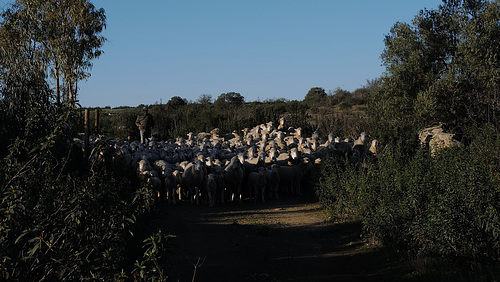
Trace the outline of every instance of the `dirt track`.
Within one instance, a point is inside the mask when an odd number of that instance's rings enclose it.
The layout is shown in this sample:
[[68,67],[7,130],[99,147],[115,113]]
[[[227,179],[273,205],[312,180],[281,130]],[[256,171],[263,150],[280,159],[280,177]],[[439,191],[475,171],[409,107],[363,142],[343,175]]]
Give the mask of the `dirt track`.
[[401,270],[380,252],[368,251],[360,235],[361,228],[359,224],[336,224],[330,221],[313,195],[307,194],[300,197],[286,195],[280,199],[264,203],[247,200],[240,204],[229,203],[211,208],[183,203],[175,205],[162,205],[158,224],[169,233],[178,236],[170,240],[165,260],[169,281],[192,281],[196,264],[200,265],[196,270],[195,281],[396,281],[401,279],[394,279]]

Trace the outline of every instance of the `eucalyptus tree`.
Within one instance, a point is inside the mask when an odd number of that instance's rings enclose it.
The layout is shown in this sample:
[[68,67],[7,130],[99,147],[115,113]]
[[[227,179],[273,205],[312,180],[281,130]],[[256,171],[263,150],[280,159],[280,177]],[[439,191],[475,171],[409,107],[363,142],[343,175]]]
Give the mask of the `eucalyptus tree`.
[[445,0],[434,10],[423,10],[409,23],[398,22],[391,28],[390,33],[385,38],[385,48],[381,57],[386,70],[380,81],[380,88],[372,98],[370,105],[375,115],[395,129],[407,126],[418,128],[439,121],[463,125],[474,123],[493,123],[499,128],[498,119],[500,111],[499,103],[500,63],[500,1],[470,0]]
[[9,29],[13,33],[23,37],[37,46],[43,57],[47,74],[51,74],[55,80],[56,103],[60,104],[60,79],[65,87],[63,91],[66,95],[66,100],[70,105],[75,101],[78,87],[78,81],[90,77],[88,71],[92,66],[91,60],[98,57],[102,54],[101,48],[106,39],[100,34],[106,26],[105,9],[96,9],[94,5],[86,0],[18,0],[3,14],[4,22],[15,21],[27,24],[24,31]]
[[0,157],[11,140],[19,137],[32,140],[45,135],[47,131],[47,125],[53,117],[52,110],[52,92],[46,80],[46,61],[43,46],[39,41],[31,40],[36,37],[34,26],[35,19],[8,9],[1,14],[3,19],[0,30],[0,150]]

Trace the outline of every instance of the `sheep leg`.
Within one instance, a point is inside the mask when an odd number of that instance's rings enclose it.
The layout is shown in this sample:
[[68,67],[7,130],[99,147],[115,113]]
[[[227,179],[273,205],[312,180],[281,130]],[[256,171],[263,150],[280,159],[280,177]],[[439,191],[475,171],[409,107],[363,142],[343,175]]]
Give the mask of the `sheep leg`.
[[215,206],[215,195],[211,195],[213,194],[210,192],[208,192],[208,197],[209,207],[211,207]]
[[259,188],[256,184],[254,188],[254,202],[257,202],[258,196]]
[[178,196],[177,193],[177,188],[169,187],[167,194],[168,192],[168,202],[171,203],[176,204],[176,200]]
[[195,188],[195,199],[196,205],[199,205],[199,188],[197,185]]
[[237,191],[239,199],[240,204],[242,202],[242,198],[241,187],[242,186],[241,183],[238,185]]
[[295,192],[295,194],[300,196],[301,195],[300,186],[300,181],[295,181],[293,184]]
[[196,195],[194,189],[195,191],[196,187],[193,187],[189,189],[189,195],[190,203],[193,204],[194,204],[196,199]]

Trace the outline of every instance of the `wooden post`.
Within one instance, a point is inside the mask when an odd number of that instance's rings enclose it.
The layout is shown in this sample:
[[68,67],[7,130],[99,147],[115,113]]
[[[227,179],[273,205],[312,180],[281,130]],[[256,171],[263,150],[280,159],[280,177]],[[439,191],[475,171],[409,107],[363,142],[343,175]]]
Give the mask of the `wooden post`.
[[84,116],[85,124],[84,122],[85,128],[85,137],[84,144],[85,142],[84,152],[85,158],[88,158],[89,156],[89,137],[90,133],[89,118],[89,110],[87,109],[85,109],[85,118]]
[[98,133],[99,131],[99,109],[96,108],[95,111],[95,120],[94,129],[95,133]]

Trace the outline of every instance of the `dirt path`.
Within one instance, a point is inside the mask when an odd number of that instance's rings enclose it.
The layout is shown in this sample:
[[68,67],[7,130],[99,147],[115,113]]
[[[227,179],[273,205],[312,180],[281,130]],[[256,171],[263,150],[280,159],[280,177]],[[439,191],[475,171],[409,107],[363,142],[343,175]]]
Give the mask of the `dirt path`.
[[375,251],[368,251],[360,235],[361,227],[357,224],[335,224],[329,220],[314,196],[309,194],[299,197],[287,195],[276,201],[260,202],[246,201],[240,204],[230,203],[210,208],[206,206],[193,206],[186,203],[162,206],[159,217],[164,230],[178,237],[170,239],[169,249],[166,255],[166,265],[169,281],[192,281],[196,263],[202,265],[196,269],[195,281],[393,281],[398,269],[385,255]]

